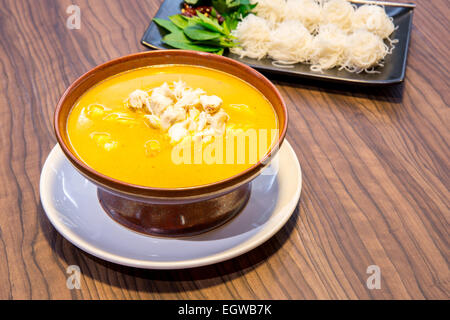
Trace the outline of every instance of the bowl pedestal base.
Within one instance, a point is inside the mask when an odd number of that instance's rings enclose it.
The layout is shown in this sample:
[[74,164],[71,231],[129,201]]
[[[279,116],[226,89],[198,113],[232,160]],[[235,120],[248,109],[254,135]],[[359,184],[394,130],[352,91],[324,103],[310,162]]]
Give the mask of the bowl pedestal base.
[[196,235],[216,228],[225,223],[237,215],[246,205],[250,196],[252,184],[248,183],[231,192],[221,196],[206,200],[200,200],[196,202],[163,204],[140,201],[118,196],[100,188],[97,189],[97,194],[101,205],[108,215],[115,221],[128,228],[143,234],[154,236],[179,237]]

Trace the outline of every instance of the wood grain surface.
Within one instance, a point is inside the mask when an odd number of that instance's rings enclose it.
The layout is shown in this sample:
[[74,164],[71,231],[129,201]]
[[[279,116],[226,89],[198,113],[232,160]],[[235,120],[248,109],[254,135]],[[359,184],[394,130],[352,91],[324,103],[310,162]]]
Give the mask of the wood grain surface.
[[[366,88],[326,84],[280,77],[271,77],[287,102],[290,114],[289,140],[295,149],[303,170],[303,189],[300,203],[286,226],[265,244],[238,258],[211,266],[179,271],[158,271],[134,269],[105,262],[79,250],[61,236],[48,221],[39,200],[39,179],[42,166],[55,141],[52,126],[52,116],[57,100],[70,83],[89,69],[112,58],[147,49],[140,45],[140,38],[159,6],[161,0],[29,0],[0,0],[0,299],[387,299],[448,299],[450,290],[449,255],[449,56],[449,6],[446,0],[416,1],[406,80],[403,84],[386,88]],[[66,288],[67,265],[79,265],[82,274],[80,291]],[[81,30],[66,29],[67,8],[72,3],[81,7]],[[380,290],[369,290],[366,285],[368,265],[379,265],[382,275]]]

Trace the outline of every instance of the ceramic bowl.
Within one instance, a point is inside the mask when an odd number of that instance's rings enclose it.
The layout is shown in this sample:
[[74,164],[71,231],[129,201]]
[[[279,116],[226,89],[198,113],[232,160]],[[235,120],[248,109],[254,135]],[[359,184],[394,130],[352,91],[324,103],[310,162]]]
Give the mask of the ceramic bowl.
[[[254,69],[234,60],[222,56],[194,51],[172,50],[162,50],[133,54],[115,59],[98,66],[89,71],[72,83],[62,96],[57,105],[54,116],[54,127],[57,140],[66,157],[83,176],[98,186],[98,194],[99,200],[105,210],[114,220],[128,228],[148,235],[171,236],[189,236],[210,230],[219,226],[231,219],[245,206],[250,194],[250,182],[259,175],[262,169],[267,166],[283,142],[287,130],[288,114],[284,101],[275,86],[265,77]],[[67,131],[67,120],[72,108],[81,95],[98,83],[116,74],[137,68],[166,64],[182,64],[200,66],[222,71],[240,78],[258,89],[272,104],[278,117],[280,129],[278,138],[262,160],[246,170],[227,179],[205,185],[181,188],[157,188],[135,185],[109,177],[91,168],[77,157],[69,142]]]

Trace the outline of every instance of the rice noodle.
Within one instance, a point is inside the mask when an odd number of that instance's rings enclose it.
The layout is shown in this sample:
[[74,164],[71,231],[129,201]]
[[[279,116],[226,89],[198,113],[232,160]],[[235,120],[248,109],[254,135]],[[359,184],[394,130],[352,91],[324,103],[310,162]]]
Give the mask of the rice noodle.
[[392,18],[388,17],[385,11],[382,7],[374,5],[363,5],[356,10],[353,17],[352,26],[353,30],[364,29],[373,33],[379,36],[384,39],[388,37],[393,32],[395,28],[393,23]]
[[278,26],[271,31],[270,38],[271,40],[268,54],[271,58],[280,63],[288,64],[308,61],[311,54],[312,44],[313,37],[311,35],[305,27],[300,21],[291,20],[287,20],[277,25]]
[[348,36],[348,38],[345,55],[347,60],[343,65],[349,71],[359,72],[370,69],[370,68],[379,64],[382,59],[388,54],[389,49],[387,45],[383,42],[382,38],[366,30],[358,30]]
[[311,70],[316,71],[320,71],[343,65],[345,61],[345,54],[347,43],[347,36],[345,32],[334,24],[328,24],[324,25],[321,25],[318,33],[313,42],[313,50],[311,56],[311,64],[312,62]]
[[352,20],[355,10],[353,6],[348,1],[344,0],[332,0],[325,2],[323,6],[321,18],[322,23],[332,23],[336,25],[345,31],[351,31],[352,25]]
[[378,73],[377,67],[382,67],[385,56],[392,53],[398,40],[389,38],[395,29],[392,18],[388,17],[383,7],[374,5],[363,5],[356,9],[348,0],[251,0],[251,3],[258,3],[254,10],[257,15],[251,14],[241,21],[233,32],[240,45],[230,51],[243,57],[258,59],[268,56],[273,59],[272,65],[290,69],[294,63],[306,63],[311,64],[311,70],[319,72],[336,67],[352,72]]
[[238,24],[237,28],[232,32],[239,39],[240,46],[231,49],[231,52],[240,55],[241,58],[245,56],[255,59],[261,59],[266,56],[270,45],[270,35],[271,31],[269,27],[268,23],[265,19],[252,14],[250,14]]
[[321,19],[321,8],[317,2],[313,0],[287,0],[286,4],[285,13],[285,20],[297,20],[303,23],[304,26],[308,29],[310,33],[314,33],[318,30]]
[[258,16],[263,18],[267,20],[273,24],[284,20],[286,4],[286,0],[250,0],[250,4],[257,4],[254,10],[253,10]]

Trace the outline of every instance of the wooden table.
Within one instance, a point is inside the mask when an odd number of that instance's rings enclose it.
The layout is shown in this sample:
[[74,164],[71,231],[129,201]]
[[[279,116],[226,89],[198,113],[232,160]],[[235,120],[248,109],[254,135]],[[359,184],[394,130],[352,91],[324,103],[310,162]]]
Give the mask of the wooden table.
[[[449,8],[446,0],[417,1],[406,78],[403,84],[386,88],[362,88],[314,83],[307,80],[273,79],[286,101],[290,114],[288,139],[295,149],[303,170],[303,189],[300,204],[286,226],[265,244],[238,258],[211,266],[179,271],[158,271],[134,269],[105,262],[81,251],[59,235],[47,219],[39,201],[39,181],[41,168],[55,141],[52,126],[52,116],[57,100],[68,85],[87,70],[110,59],[146,49],[138,42],[162,0],[44,0],[34,1],[1,0],[0,5],[0,212],[0,299],[322,299],[447,299],[449,295],[449,136]],[[73,3],[81,7],[81,30],[66,29],[66,8]],[[80,291],[66,288],[67,265],[79,265],[82,274]],[[366,268],[375,264],[381,269],[381,289],[368,290]]]

